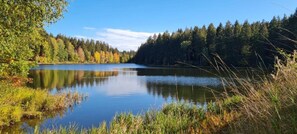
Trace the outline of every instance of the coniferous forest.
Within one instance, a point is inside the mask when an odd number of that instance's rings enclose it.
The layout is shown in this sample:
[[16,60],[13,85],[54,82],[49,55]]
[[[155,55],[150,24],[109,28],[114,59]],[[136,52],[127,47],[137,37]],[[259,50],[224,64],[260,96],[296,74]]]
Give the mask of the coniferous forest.
[[289,17],[285,16],[283,18],[275,17],[270,21],[260,21],[252,23],[246,21],[242,24],[237,21],[232,24],[229,20],[224,26],[221,22],[216,28],[213,24],[206,26],[182,29],[179,29],[175,32],[171,33],[167,32],[149,37],[145,43],[141,45],[137,53],[133,59],[133,62],[141,64],[156,65],[173,65],[179,63],[184,63],[201,66],[208,66],[213,63],[214,57],[220,57],[227,65],[234,66],[252,66],[256,67],[260,64],[273,65],[276,55],[282,50],[290,52],[297,48],[295,40],[297,32],[297,11]]

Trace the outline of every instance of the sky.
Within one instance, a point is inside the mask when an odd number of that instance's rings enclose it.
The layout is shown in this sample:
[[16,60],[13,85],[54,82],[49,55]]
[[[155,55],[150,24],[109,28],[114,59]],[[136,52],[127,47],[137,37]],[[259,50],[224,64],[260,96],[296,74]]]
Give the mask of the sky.
[[295,12],[297,5],[297,0],[69,0],[69,4],[63,17],[57,22],[45,27],[46,31],[55,35],[62,34],[67,36],[88,39],[101,40],[122,51],[125,50],[136,50],[150,36],[157,33],[161,33],[166,31],[173,32],[180,28],[188,28],[196,26],[202,27],[204,25],[208,25],[211,23],[218,25],[221,21],[224,25],[228,20],[233,23],[237,20],[242,23],[246,20],[250,22],[261,21],[263,20],[270,21],[273,16],[279,16],[290,15]]

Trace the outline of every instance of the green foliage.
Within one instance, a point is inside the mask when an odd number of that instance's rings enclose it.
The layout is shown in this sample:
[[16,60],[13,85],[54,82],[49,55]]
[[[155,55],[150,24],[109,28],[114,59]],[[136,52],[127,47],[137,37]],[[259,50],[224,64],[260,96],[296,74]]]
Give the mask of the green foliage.
[[75,54],[74,46],[72,45],[70,41],[66,41],[66,43],[65,44],[68,56],[66,57],[68,57],[67,61],[76,61]]
[[45,23],[52,23],[61,17],[63,11],[64,11],[67,4],[65,0],[55,1],[37,0],[27,1],[15,0],[17,1],[3,0],[0,3],[1,7],[0,8],[1,15],[0,13],[0,58],[0,76],[9,75],[20,75],[24,76],[32,64],[27,61],[32,60],[33,56],[33,52],[34,48],[37,52],[41,52],[36,46],[41,38],[40,33]]
[[115,48],[110,47],[107,43],[98,41],[91,40],[87,40],[74,38],[64,36],[59,34],[55,38],[51,35],[44,35],[44,38],[48,38],[43,45],[40,45],[35,48],[37,50],[43,50],[41,51],[34,51],[35,59],[38,63],[125,63],[129,61],[136,53],[133,51],[125,52],[127,51],[120,52]]
[[191,41],[184,41],[181,43],[181,47],[183,50],[187,50],[190,45],[191,45]]
[[225,109],[234,110],[236,108],[240,107],[240,105],[243,101],[243,96],[238,95],[234,95],[234,96],[229,97],[223,100],[222,105],[223,108]]
[[51,1],[42,0],[24,1],[11,1],[5,0],[0,2],[0,10],[1,13],[0,28],[0,76],[11,76],[13,75],[26,76],[29,69],[35,65],[35,62],[41,63],[80,62],[95,62],[93,53],[102,51],[106,52],[107,57],[104,57],[105,61],[101,63],[119,63],[121,59],[121,62],[127,62],[133,55],[131,52],[127,57],[126,53],[120,54],[117,49],[112,48],[107,44],[103,42],[91,40],[84,41],[83,39],[79,40],[75,38],[68,38],[59,34],[55,39],[52,35],[48,35],[43,28],[44,25],[50,24],[56,22],[62,15],[67,5],[67,0]]
[[3,72],[9,72],[8,76],[9,75],[19,75],[26,76],[28,72],[29,69],[35,65],[34,62],[27,61],[23,60],[24,61],[20,61],[14,62],[14,61],[10,63],[6,68],[4,64],[4,68],[7,69]]
[[58,61],[59,58],[58,57],[59,47],[55,38],[51,37],[50,36],[49,41],[51,51],[50,56],[47,57],[50,57],[51,61],[55,61],[54,62]]
[[57,57],[58,57],[58,61],[59,61],[63,62],[68,60],[68,56],[67,49],[65,49],[64,41],[60,39],[57,39],[58,50]]
[[[251,66],[255,67],[263,62],[268,66],[272,68],[274,63],[274,57],[278,55],[276,48],[280,48],[284,49],[288,52],[291,52],[297,48],[296,42],[293,41],[297,39],[296,24],[297,26],[296,15],[292,15],[289,17],[285,17],[281,20],[279,17],[275,17],[269,22],[255,22],[250,24],[247,20],[242,25],[237,21],[233,24],[229,21],[224,25],[220,23],[216,28],[211,23],[206,30],[206,26],[192,28],[183,30],[179,29],[175,32],[171,33],[165,32],[162,34],[152,36],[148,38],[147,42],[141,45],[132,61],[140,64],[159,65],[174,65],[181,62],[199,66],[210,66],[210,60],[212,63],[216,62],[216,57],[218,56],[229,66]],[[187,41],[191,41],[191,45],[188,45]]]
[[26,43],[26,40],[23,40],[18,38],[8,37],[4,39],[0,37],[0,72],[1,70],[0,74],[1,76],[10,75],[26,75],[28,70],[23,70],[30,67],[29,61],[27,60],[33,56],[32,50],[30,49],[28,45],[17,45],[17,43]]

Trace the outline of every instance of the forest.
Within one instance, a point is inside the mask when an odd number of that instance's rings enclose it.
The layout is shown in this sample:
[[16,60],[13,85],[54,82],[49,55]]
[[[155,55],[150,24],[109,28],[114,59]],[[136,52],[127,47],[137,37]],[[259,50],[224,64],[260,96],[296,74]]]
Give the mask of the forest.
[[[33,65],[37,63],[40,64],[54,64],[77,63],[81,63],[79,64],[88,63],[100,64],[113,63],[126,63],[134,56],[136,52],[131,50],[132,51],[123,51],[121,52],[116,48],[111,47],[110,45],[104,42],[96,40],[90,39],[81,39],[73,37],[67,37],[63,35],[59,34],[56,36],[54,36],[45,32],[44,29],[38,30],[40,31],[35,31],[37,38],[34,42],[30,42],[27,49],[28,54],[30,54],[25,61]],[[6,75],[12,75],[25,74],[29,69],[20,70],[22,65],[17,65],[12,68],[10,63],[18,63],[19,61],[18,57],[9,56],[11,57],[4,58],[4,57],[0,59],[1,63],[1,66],[3,69],[2,73],[9,73]],[[15,70],[10,70],[4,71],[10,68]]]
[[297,11],[288,17],[286,15],[282,18],[278,17],[273,17],[272,21],[260,21],[252,23],[246,21],[242,24],[237,21],[233,24],[228,20],[224,26],[221,22],[216,28],[213,23],[208,26],[206,26],[182,29],[179,29],[175,32],[171,33],[167,32],[149,37],[146,42],[141,45],[132,61],[139,64],[156,65],[174,65],[180,63],[201,66],[208,66],[212,63],[214,63],[214,59],[219,58],[229,66],[244,67],[250,66],[251,67],[258,67],[261,65],[271,66],[275,63],[275,58],[279,53],[280,49],[286,52],[291,52],[297,47],[296,44],[297,24]]
[[[69,4],[67,0],[0,0],[0,129],[0,133],[43,133],[47,134],[84,133],[114,134],[133,133],[240,133],[297,133],[297,14],[297,10],[291,16],[274,17],[269,21],[260,21],[251,23],[247,21],[242,23],[238,21],[221,23],[216,27],[214,23],[207,26],[180,29],[172,33],[166,32],[149,37],[139,48],[137,52],[131,51],[120,51],[103,41],[70,37],[60,34],[55,36],[45,31],[45,27],[61,19]],[[245,73],[240,75],[240,71],[234,72],[230,67],[267,67],[273,68],[273,72],[262,74],[262,72],[252,68],[242,68]],[[210,66],[214,65],[214,69],[170,68],[169,66],[183,64],[198,66]],[[132,64],[130,68],[126,66],[112,64],[126,62],[150,65],[163,65],[167,67],[153,67]],[[38,64],[72,64],[57,69],[57,65],[41,65],[36,70]],[[76,64],[88,64],[90,63],[99,64],[112,63],[111,65],[72,65]],[[47,70],[41,66],[52,66]],[[111,5],[121,3],[113,1]],[[100,3],[95,6],[97,12]],[[217,71],[219,75],[211,72],[213,70]],[[91,4],[94,5],[98,1],[94,0]],[[113,5],[110,10],[114,11]]]
[[62,17],[62,13],[66,11],[66,7],[68,2],[63,0],[63,1],[48,2],[44,1],[38,2],[39,4],[34,3],[35,1],[30,2],[14,1],[1,1],[1,5],[0,10],[1,11],[0,18],[4,18],[0,20],[0,74],[2,77],[17,76],[27,76],[29,69],[38,64],[83,63],[125,63],[135,55],[135,51],[125,51],[121,52],[115,48],[104,42],[87,39],[81,39],[60,35],[54,36],[45,31],[44,27],[56,22],[56,21]]
[[116,48],[111,47],[110,45],[104,42],[96,40],[90,39],[80,39],[72,37],[67,37],[59,34],[55,37],[52,35],[47,35],[45,44],[38,45],[33,48],[34,52],[34,57],[33,59],[39,63],[63,63],[67,62],[78,63],[100,63],[102,64],[107,63],[125,63],[134,56],[135,52],[133,51],[125,51],[121,52]]

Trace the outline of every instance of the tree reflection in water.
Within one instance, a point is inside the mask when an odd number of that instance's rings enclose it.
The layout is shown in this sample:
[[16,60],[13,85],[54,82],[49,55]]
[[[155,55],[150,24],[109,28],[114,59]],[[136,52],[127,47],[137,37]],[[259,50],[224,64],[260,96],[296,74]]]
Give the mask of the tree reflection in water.
[[95,84],[99,84],[102,83],[108,79],[108,77],[112,76],[116,76],[118,75],[118,71],[94,71],[74,70],[31,70],[30,73],[29,77],[33,79],[33,83],[31,83],[27,84],[31,87],[35,88],[48,89],[50,90],[55,89],[60,90],[64,88],[74,88],[77,86],[91,86]]

